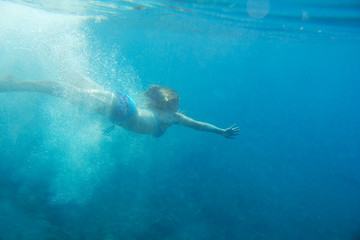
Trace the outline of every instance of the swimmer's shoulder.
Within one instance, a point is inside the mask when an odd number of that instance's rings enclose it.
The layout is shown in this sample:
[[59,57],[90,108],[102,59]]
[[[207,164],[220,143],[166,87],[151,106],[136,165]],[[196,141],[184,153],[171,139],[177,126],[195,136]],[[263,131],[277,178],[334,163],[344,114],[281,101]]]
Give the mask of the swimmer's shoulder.
[[164,112],[157,115],[156,115],[159,119],[160,121],[165,123],[169,125],[173,125],[178,123],[179,119],[181,116],[177,115],[180,113],[174,112]]

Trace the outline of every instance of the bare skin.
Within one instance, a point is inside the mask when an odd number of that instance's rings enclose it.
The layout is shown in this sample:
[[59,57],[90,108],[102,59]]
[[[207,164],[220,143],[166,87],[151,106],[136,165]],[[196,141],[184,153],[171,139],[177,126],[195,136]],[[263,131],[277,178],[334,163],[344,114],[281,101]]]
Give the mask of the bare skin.
[[[52,81],[20,81],[8,76],[6,76],[0,79],[0,92],[9,92],[30,91],[42,93],[65,99],[71,103],[82,106],[91,111],[110,117],[111,110],[118,100],[115,94],[111,92],[98,89],[84,89],[60,82]],[[238,135],[239,129],[235,124],[226,129],[222,129],[208,123],[197,121],[188,117],[181,113],[177,112],[170,112],[158,111],[142,108],[136,108],[135,114],[125,121],[114,121],[115,124],[131,131],[142,134],[155,135],[160,125],[162,133],[169,127],[177,124],[200,131],[212,132],[231,139]]]

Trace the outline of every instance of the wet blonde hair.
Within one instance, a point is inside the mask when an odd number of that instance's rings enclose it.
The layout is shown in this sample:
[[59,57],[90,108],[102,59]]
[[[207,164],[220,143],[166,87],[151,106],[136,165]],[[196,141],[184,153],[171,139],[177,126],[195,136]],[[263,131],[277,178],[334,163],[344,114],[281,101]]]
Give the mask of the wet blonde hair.
[[157,85],[152,85],[143,93],[146,97],[147,101],[147,107],[153,110],[158,110],[171,112],[175,112],[178,110],[179,102],[179,95],[175,90],[170,88]]

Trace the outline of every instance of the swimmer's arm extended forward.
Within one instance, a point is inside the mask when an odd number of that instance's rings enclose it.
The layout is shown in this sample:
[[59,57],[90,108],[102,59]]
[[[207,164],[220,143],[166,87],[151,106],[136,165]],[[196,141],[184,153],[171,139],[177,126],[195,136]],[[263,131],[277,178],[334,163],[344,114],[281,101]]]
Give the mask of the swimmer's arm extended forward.
[[176,113],[177,124],[181,125],[201,131],[204,131],[216,133],[232,140],[235,136],[239,135],[238,133],[240,130],[235,124],[228,128],[224,129],[222,129],[208,123],[204,122],[197,121],[186,116],[180,113]]

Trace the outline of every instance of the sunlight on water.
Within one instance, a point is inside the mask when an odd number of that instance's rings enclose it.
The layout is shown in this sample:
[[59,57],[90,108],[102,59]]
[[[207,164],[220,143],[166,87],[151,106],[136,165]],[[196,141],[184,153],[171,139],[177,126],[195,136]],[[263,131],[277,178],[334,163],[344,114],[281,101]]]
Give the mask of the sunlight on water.
[[[85,17],[69,16],[53,14],[39,10],[33,9],[19,5],[1,2],[1,8],[0,25],[2,32],[0,37],[2,56],[7,56],[7,59],[1,59],[7,64],[2,64],[1,72],[5,72],[11,73],[21,79],[25,79],[30,77],[31,80],[43,78],[35,73],[31,74],[34,68],[42,68],[45,76],[49,76],[57,80],[63,80],[68,81],[69,77],[74,79],[73,72],[80,75],[89,68],[86,56],[86,35],[81,27]],[[17,66],[14,70],[19,72],[13,72],[11,68],[15,62]],[[91,86],[93,84],[89,81],[82,84]]]
[[[86,33],[82,28],[82,23],[87,19],[83,17],[59,15],[3,2],[0,5],[0,28],[2,32],[0,36],[0,51],[2,55],[1,73],[10,73],[21,79],[31,80],[44,79],[63,81],[85,87],[97,87],[96,83],[87,78],[81,77],[90,67],[86,57],[87,48]],[[78,118],[74,115],[65,114],[68,118],[59,119],[59,115],[64,117],[63,110],[67,113],[71,112],[71,106],[55,103],[45,97],[40,101],[36,100],[44,110],[43,114],[49,121],[38,129],[43,129],[45,142],[53,147],[66,146],[62,156],[47,159],[48,152],[43,155],[36,155],[34,162],[52,162],[56,165],[56,161],[63,166],[59,170],[67,171],[65,175],[62,171],[56,174],[64,180],[61,184],[55,183],[55,193],[64,191],[64,187],[68,189],[71,185],[78,190],[82,189],[87,192],[92,191],[77,185],[87,180],[89,174],[80,169],[88,169],[85,163],[78,161],[86,161],[83,149],[73,149],[81,143],[91,146],[96,151],[95,147],[101,139],[101,131],[94,133],[100,126],[92,125],[82,131],[74,130],[70,134],[68,125],[76,127],[68,120]],[[87,199],[81,196],[81,191],[77,191],[76,195],[67,196],[60,200],[64,201],[74,198]],[[63,141],[64,137],[74,142]],[[41,148],[49,150],[49,145]],[[20,104],[22,100],[18,98]],[[70,177],[70,181],[65,181]]]
[[270,6],[269,5],[269,1],[267,0],[248,0],[247,5],[247,11],[250,16],[256,18],[263,18],[268,14]]
[[[277,37],[283,39],[298,39],[297,33],[301,33],[304,38],[315,39],[339,39],[337,38],[359,39],[359,34],[357,30],[360,21],[359,14],[359,6],[355,0],[326,2],[283,1],[281,0],[252,0],[244,1],[232,0],[178,1],[163,0],[153,1],[56,1],[30,1],[14,0],[10,2],[14,2],[51,12],[79,16],[92,17],[95,22],[100,22],[107,19],[130,19],[136,21],[144,21],[147,19],[161,16],[171,18],[176,15],[183,16],[187,20],[193,17],[205,19],[212,18],[221,22],[228,22],[232,28],[235,23],[238,28],[247,29],[251,31],[258,31],[262,34],[267,31],[271,31],[270,37]],[[176,24],[182,25],[182,29],[188,27],[182,20]],[[349,34],[345,35],[343,33],[344,29],[349,30]],[[139,17],[141,15],[146,18]]]
[[[109,90],[121,89],[133,96],[139,92],[141,85],[131,66],[127,64],[118,47],[114,47],[100,50],[103,45],[99,42],[95,45],[89,44],[89,31],[84,23],[88,21],[100,22],[98,18],[79,16],[57,13],[52,13],[16,4],[5,2],[0,2],[0,75],[12,74],[15,81],[28,80],[51,80],[64,82],[83,88],[103,88],[102,84]],[[28,123],[42,133],[43,144],[39,146],[39,153],[29,158],[33,164],[38,165],[51,163],[53,174],[51,192],[53,196],[51,200],[54,204],[76,201],[80,204],[85,203],[92,195],[92,189],[96,187],[97,178],[99,174],[98,167],[105,164],[101,161],[93,159],[107,159],[103,156],[99,156],[100,151],[99,147],[104,140],[103,129],[108,127],[109,123],[98,117],[90,114],[77,108],[61,99],[30,93],[12,93],[13,100],[6,99],[1,103],[6,103],[11,117],[11,109],[19,109],[19,105],[25,105],[30,112],[41,110],[40,119],[36,121],[34,113],[18,117],[21,121],[7,122],[13,126],[7,133],[7,141],[11,141],[16,147],[18,136]],[[7,120],[6,115],[2,114],[2,121]],[[65,1],[62,6],[67,6]],[[33,99],[29,104],[28,99]],[[63,149],[60,153],[57,149]],[[26,174],[31,175],[31,171]]]
[[[102,125],[98,118],[90,118],[87,112],[80,111],[69,104],[51,99],[47,105],[43,105],[42,111],[46,117],[43,132],[43,145],[40,147],[46,151],[43,156],[52,156],[50,159],[44,160],[54,162],[54,174],[50,191],[53,196],[50,200],[53,204],[65,203],[70,201],[74,201],[80,204],[86,203],[91,198],[92,194],[93,188],[97,187],[98,167],[104,164],[104,157],[100,157],[101,150],[100,147],[103,140]],[[63,152],[58,150],[63,148]]]

